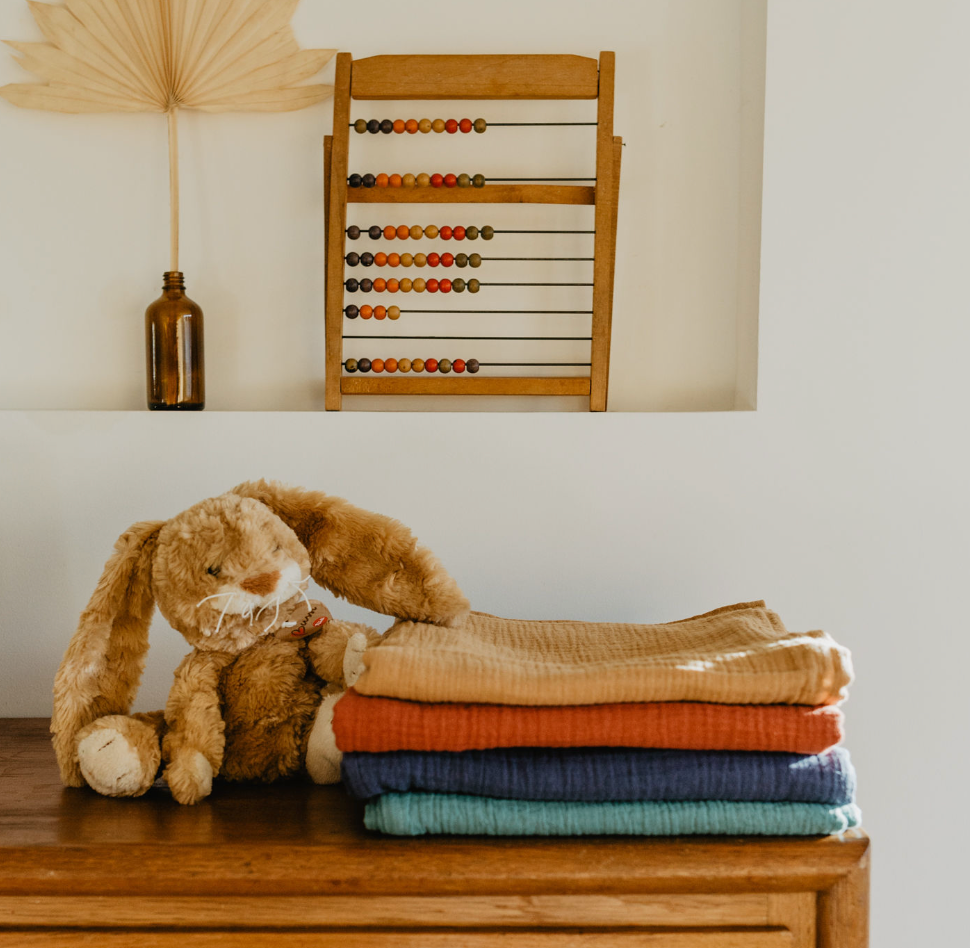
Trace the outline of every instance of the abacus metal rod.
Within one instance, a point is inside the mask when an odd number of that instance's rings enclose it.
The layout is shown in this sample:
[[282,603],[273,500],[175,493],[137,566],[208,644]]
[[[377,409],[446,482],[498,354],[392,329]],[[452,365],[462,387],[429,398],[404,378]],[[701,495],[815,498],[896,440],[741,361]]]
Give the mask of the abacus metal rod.
[[595,234],[595,230],[513,230],[505,229],[499,230],[497,229],[493,231],[496,234],[501,233],[510,234],[508,233],[529,234]]
[[480,282],[480,286],[572,286],[594,286],[592,282],[571,283],[567,282],[534,283],[520,282]]
[[495,363],[479,362],[479,366],[525,366],[529,367],[542,366],[563,366],[588,367],[592,364],[588,362],[572,363],[548,362],[534,362],[530,363],[512,362],[501,362]]
[[481,309],[473,310],[427,309],[401,309],[401,313],[442,314],[563,314],[578,314],[591,315],[593,310],[519,310],[515,309],[507,310],[489,310]]
[[[598,122],[498,122],[488,122],[486,127],[528,127],[551,126],[596,126]],[[356,122],[349,122],[348,127],[355,127]]]
[[491,182],[506,182],[529,181],[596,181],[596,177],[584,177],[580,176],[566,177],[524,177],[519,176],[506,178],[486,177],[486,183]]
[[596,259],[592,257],[574,258],[576,257],[565,258],[543,257],[486,257],[482,256],[482,261],[574,261],[587,261],[592,262]]
[[497,336],[481,336],[471,335],[467,336],[445,335],[391,335],[382,333],[378,335],[372,334],[344,334],[343,339],[365,339],[379,341],[389,339],[424,340],[486,340],[509,341],[591,341],[592,336],[580,337],[549,337]]

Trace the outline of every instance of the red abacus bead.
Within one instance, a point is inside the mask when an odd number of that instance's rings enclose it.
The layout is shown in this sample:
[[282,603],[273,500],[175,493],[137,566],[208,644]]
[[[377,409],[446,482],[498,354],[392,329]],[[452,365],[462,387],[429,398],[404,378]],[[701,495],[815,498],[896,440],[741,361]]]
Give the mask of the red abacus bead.
[[397,227],[396,231],[396,235],[399,239],[404,240],[408,239],[410,232],[410,226],[403,224]]
[[386,288],[388,292],[394,293],[398,292],[400,285],[398,279],[389,279],[386,284]]
[[444,183],[446,187],[452,188],[457,186],[457,177],[454,173],[449,173],[444,176]]
[[433,187],[439,187],[439,188],[443,185],[444,179],[442,175],[438,173],[436,173],[431,176],[430,182]]
[[449,226],[446,225],[441,227],[439,231],[439,235],[442,239],[446,240],[451,239],[453,235],[453,229]]
[[381,320],[385,318],[387,314],[386,308],[383,306],[378,306],[374,308],[373,314],[375,319]]
[[457,132],[459,128],[459,124],[457,120],[453,119],[447,119],[445,125],[445,129],[449,134],[453,134]]
[[388,255],[383,252],[379,252],[374,255],[374,265],[381,267],[386,265],[388,261]]
[[405,129],[409,134],[413,134],[417,133],[418,129],[418,121],[414,119],[408,119],[405,123]]
[[454,256],[449,253],[445,253],[441,255],[440,260],[442,266],[449,267],[454,264]]
[[431,252],[427,256],[427,264],[432,267],[437,267],[440,262],[440,256],[436,253]]
[[389,187],[401,187],[403,182],[402,176],[399,174],[393,174],[389,176]]
[[432,293],[437,292],[439,288],[439,284],[438,280],[434,279],[429,279],[426,283],[426,287],[427,291]]
[[374,359],[371,363],[371,370],[376,373],[380,373],[384,371],[385,365],[383,360],[379,359]]
[[373,314],[373,308],[369,305],[365,305],[360,307],[360,316],[365,319],[371,318]]
[[373,281],[373,288],[375,292],[384,292],[386,289],[386,282],[384,278],[378,278]]
[[392,253],[387,256],[386,262],[388,266],[394,267],[398,267],[400,264],[400,255],[396,253]]
[[448,279],[442,279],[439,283],[439,288],[440,292],[445,293],[451,292],[452,286],[452,282]]
[[393,129],[394,133],[400,134],[404,132],[406,127],[406,122],[402,119],[398,119],[393,121]]
[[465,370],[465,361],[461,359],[456,359],[452,364],[453,371],[457,373],[463,373]]
[[398,367],[398,360],[392,358],[388,358],[384,363],[384,367],[385,371],[389,373],[393,373],[397,371]]
[[376,176],[375,182],[377,187],[381,188],[383,187],[387,187],[389,183],[389,176],[385,173],[381,173]]
[[387,225],[383,230],[383,234],[384,238],[390,240],[396,238],[396,228],[392,225]]
[[461,133],[470,133],[473,127],[473,124],[471,120],[467,118],[460,119],[459,126]]
[[453,230],[453,236],[455,240],[461,240],[465,239],[466,233],[465,227],[461,226],[456,226]]
[[433,373],[437,371],[438,367],[438,359],[430,358],[425,360],[424,364],[426,372]]

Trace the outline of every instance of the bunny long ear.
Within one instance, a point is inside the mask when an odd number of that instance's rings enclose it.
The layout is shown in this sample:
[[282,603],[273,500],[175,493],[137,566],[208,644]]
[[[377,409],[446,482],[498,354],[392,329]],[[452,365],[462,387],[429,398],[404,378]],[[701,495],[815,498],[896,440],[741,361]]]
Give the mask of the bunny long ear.
[[313,580],[353,603],[390,616],[445,625],[458,625],[468,615],[469,603],[455,582],[429,550],[419,546],[410,531],[402,524],[390,518],[354,507],[340,498],[262,480],[240,484],[231,492],[263,502],[291,527],[308,550]]
[[103,715],[128,713],[139,684],[148,647],[148,631],[154,608],[151,580],[152,561],[162,521],[136,523],[120,537],[78,625],[55,677],[53,714],[51,729],[62,780],[66,786],[83,786],[85,782],[75,757],[75,736],[80,729]]

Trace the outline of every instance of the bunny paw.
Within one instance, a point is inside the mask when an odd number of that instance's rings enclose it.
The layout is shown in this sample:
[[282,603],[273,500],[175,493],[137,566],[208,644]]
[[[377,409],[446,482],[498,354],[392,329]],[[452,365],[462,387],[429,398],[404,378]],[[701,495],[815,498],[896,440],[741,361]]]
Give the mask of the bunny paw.
[[112,797],[141,796],[153,785],[160,761],[160,748],[155,730],[147,724],[122,715],[101,717],[78,733],[77,760],[84,779],[96,792]]
[[163,776],[178,803],[189,805],[199,802],[211,793],[213,774],[212,766],[204,755],[197,751],[183,751],[168,765]]

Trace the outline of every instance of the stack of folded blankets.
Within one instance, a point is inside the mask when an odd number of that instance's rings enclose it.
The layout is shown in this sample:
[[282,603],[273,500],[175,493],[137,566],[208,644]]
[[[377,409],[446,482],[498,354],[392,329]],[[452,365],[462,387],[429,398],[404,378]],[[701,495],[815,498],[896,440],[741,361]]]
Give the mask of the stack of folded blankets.
[[514,835],[642,834],[814,835],[843,832],[860,821],[854,798],[855,777],[847,752],[836,746],[843,737],[840,703],[852,678],[849,653],[823,632],[791,633],[762,602],[737,604],[682,621],[658,625],[508,620],[474,612],[459,629],[401,621],[364,655],[364,674],[334,708],[334,733],[343,756],[342,775],[350,794],[366,800],[366,827],[399,836],[435,833]]

